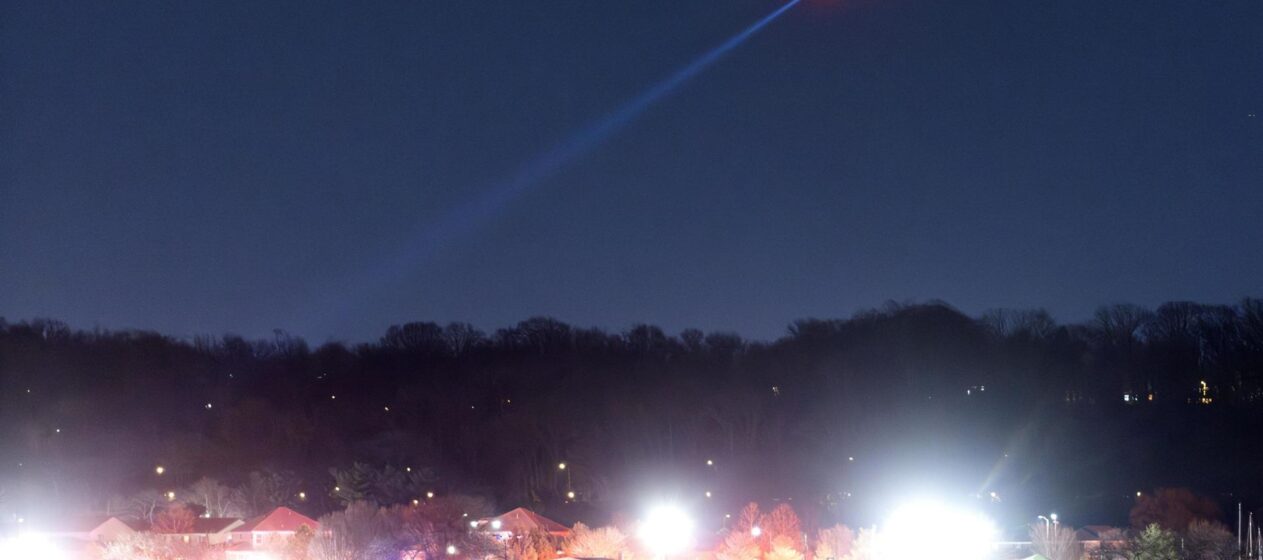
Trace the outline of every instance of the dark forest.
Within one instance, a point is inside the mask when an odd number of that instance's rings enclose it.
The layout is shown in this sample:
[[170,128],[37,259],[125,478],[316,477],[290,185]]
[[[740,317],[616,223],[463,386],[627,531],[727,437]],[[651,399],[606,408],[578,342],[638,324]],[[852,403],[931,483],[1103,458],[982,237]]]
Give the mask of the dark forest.
[[1150,309],[1129,305],[1103,306],[1089,322],[1059,325],[1044,311],[997,310],[972,318],[941,302],[887,305],[843,320],[799,319],[775,342],[750,341],[733,333],[686,330],[674,336],[647,324],[616,333],[535,317],[490,333],[466,324],[409,323],[390,327],[376,343],[311,345],[282,331],[263,341],[229,335],[184,340],[144,331],[79,331],[52,319],[0,323],[0,514],[40,516],[66,511],[127,511],[146,496],[183,490],[206,476],[245,491],[254,511],[282,503],[318,516],[357,499],[400,503],[432,493],[480,496],[502,508],[526,505],[565,520],[617,517],[648,495],[668,494],[690,500],[717,525],[748,500],[791,501],[806,519],[863,525],[882,513],[882,498],[924,491],[982,501],[1010,526],[1052,507],[1077,524],[1123,522],[1138,492],[1185,486],[1219,501],[1223,510],[1263,498],[1256,472],[1263,463],[1256,441],[1263,413],[1263,300],[1247,299],[1233,306],[1174,302]]

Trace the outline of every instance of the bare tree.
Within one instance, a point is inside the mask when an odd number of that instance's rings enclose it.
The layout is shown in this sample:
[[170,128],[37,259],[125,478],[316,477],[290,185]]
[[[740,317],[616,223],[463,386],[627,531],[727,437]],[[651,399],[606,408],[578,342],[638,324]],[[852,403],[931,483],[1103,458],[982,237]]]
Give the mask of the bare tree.
[[742,529],[738,528],[731,531],[725,538],[716,555],[717,560],[760,560],[761,552],[758,544],[749,529]]
[[861,528],[852,545],[849,553],[842,558],[845,560],[878,560],[877,534],[875,528],[869,529]]
[[564,542],[562,547],[567,556],[578,558],[601,558],[614,559],[621,558],[626,549],[626,536],[618,529],[614,527],[590,528],[581,523],[577,523],[572,530],[570,535]]
[[804,560],[804,555],[801,549],[800,539],[781,534],[774,537],[771,541],[769,550],[764,556],[764,560]]
[[842,559],[849,552],[855,539],[854,532],[844,525],[839,524],[833,527],[821,529],[818,533],[814,555],[816,560]]
[[155,533],[173,534],[186,533],[192,530],[195,519],[194,514],[183,503],[174,503],[169,505],[156,515],[152,527]]
[[142,491],[130,497],[120,513],[123,517],[153,523],[157,514],[164,508],[168,501],[165,495],[155,490],[150,489]]
[[1035,524],[1030,526],[1030,536],[1032,543],[1032,549],[1050,560],[1079,560],[1082,556],[1082,547],[1078,541],[1073,529],[1060,525]]
[[319,519],[321,530],[311,541],[309,552],[311,560],[393,560],[399,558],[402,551],[398,549],[392,534],[389,521],[383,510],[367,502],[356,502],[351,504],[343,511],[329,514]]
[[1237,558],[1237,544],[1235,536],[1224,526],[1217,522],[1202,520],[1194,520],[1189,526],[1185,533],[1184,546],[1184,556],[1189,560],[1231,560]]
[[228,517],[245,517],[247,513],[239,495],[231,488],[211,478],[203,477],[188,487],[181,495],[186,497],[186,502],[203,508],[207,517],[219,518]]

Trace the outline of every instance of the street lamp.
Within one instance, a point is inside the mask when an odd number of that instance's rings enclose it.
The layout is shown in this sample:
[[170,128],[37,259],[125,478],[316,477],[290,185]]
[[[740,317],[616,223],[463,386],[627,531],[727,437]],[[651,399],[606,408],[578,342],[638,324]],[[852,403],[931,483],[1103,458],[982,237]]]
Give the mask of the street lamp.
[[758,538],[763,534],[762,529],[758,526],[753,526],[750,531],[751,537]]
[[447,555],[452,556],[457,555],[458,551],[455,545],[448,545],[445,551]]
[[1039,514],[1038,519],[1044,521],[1045,525],[1045,538],[1051,541],[1051,520],[1047,517]]
[[159,465],[155,467],[155,473],[160,476],[164,474],[165,472],[165,467],[161,465]]

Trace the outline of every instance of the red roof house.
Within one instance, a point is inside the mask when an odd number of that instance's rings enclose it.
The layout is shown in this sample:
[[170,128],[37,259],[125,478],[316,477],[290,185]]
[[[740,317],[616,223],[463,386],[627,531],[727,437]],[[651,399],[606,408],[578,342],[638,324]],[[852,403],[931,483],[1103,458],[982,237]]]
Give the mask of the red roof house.
[[523,508],[517,508],[496,517],[482,519],[477,522],[477,528],[498,534],[519,535],[534,532],[543,532],[556,537],[567,537],[570,533],[570,529],[559,523],[527,509]]
[[243,524],[242,520],[235,518],[207,518],[197,517],[190,526],[177,532],[163,533],[164,537],[170,540],[179,540],[186,543],[203,543],[215,545],[227,542],[235,529]]
[[303,526],[314,532],[319,529],[319,522],[285,507],[279,507],[266,514],[245,520],[242,524],[231,529],[230,546],[227,552],[227,558],[234,560],[242,560],[258,558],[268,558],[266,552],[286,545]]

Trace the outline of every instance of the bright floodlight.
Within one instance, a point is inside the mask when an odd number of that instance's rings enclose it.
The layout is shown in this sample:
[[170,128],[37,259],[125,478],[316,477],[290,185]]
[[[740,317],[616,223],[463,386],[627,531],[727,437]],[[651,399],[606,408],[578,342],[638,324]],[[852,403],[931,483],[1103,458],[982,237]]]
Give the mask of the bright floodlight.
[[680,553],[690,549],[693,544],[693,536],[694,521],[682,510],[673,506],[660,506],[650,511],[647,517],[642,522],[638,531],[638,537],[652,550],[656,553],[663,556]]
[[502,526],[502,522],[499,519],[491,521],[491,526],[493,530],[500,530]]
[[28,534],[6,539],[0,539],[0,558],[11,559],[19,559],[62,560],[66,558],[63,552],[46,539],[35,535]]
[[896,511],[879,530],[879,544],[884,560],[923,560],[929,558],[940,560],[982,560],[992,554],[996,531],[994,524],[984,516],[971,512],[954,509],[937,503],[925,502],[908,505]]

